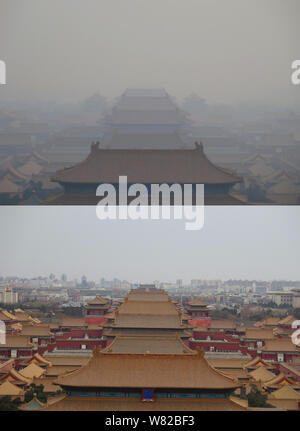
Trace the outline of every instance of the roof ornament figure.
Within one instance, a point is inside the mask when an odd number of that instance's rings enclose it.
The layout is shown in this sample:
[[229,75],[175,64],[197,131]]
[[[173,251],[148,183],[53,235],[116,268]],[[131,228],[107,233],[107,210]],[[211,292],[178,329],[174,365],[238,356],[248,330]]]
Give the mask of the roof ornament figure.
[[99,345],[95,347],[93,351],[93,357],[100,357],[101,353],[101,349],[102,350],[100,345]]
[[99,141],[95,141],[97,142],[92,142],[91,147],[91,152],[93,152],[99,149],[100,143]]
[[198,355],[202,358],[205,356],[205,351],[203,347],[199,346],[197,346],[196,350]]
[[202,150],[203,152],[203,144],[200,140],[199,144],[198,142],[195,142],[195,148],[198,150]]

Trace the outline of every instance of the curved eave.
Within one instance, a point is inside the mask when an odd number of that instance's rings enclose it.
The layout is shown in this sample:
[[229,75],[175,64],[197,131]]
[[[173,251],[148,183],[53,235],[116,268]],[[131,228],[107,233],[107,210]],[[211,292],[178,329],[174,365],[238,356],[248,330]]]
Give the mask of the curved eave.
[[[189,390],[193,391],[197,390],[214,391],[228,391],[236,390],[244,385],[241,383],[236,383],[231,386],[217,387],[200,387],[172,386],[172,385],[165,387],[160,387],[156,386],[154,389],[159,390],[167,389],[178,390],[185,390],[189,391]],[[102,389],[109,389],[114,388],[114,389],[118,388],[119,389],[124,388],[118,385],[102,386],[96,385],[92,386],[82,385],[80,386],[72,384],[66,384],[60,383],[57,381],[52,383],[60,387],[65,390],[69,388],[81,390],[84,388],[93,390],[97,389],[101,390]],[[127,388],[140,390],[141,389],[147,389],[144,385],[138,386],[135,385],[131,386],[129,385],[125,387]],[[148,389],[153,389],[150,385]]]

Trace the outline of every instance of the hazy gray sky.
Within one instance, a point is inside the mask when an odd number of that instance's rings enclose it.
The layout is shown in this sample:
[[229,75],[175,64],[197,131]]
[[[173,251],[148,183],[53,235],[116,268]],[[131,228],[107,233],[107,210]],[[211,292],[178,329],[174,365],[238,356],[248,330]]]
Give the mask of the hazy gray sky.
[[299,57],[300,24],[300,0],[25,0],[0,0],[0,58],[7,63],[7,85],[0,88],[1,100],[31,99],[66,101],[78,100],[98,91],[108,97],[118,96],[127,87],[165,87],[169,93],[180,98],[193,91],[206,98],[209,102],[228,103],[244,100],[257,99],[261,101],[292,104],[299,100],[300,88],[291,84],[291,62]]
[[80,277],[84,274],[90,279],[100,280],[100,277],[126,279],[133,282],[172,281],[181,278],[187,281],[193,278],[226,279],[233,278],[264,279],[300,279],[300,207],[268,207],[264,206],[252,207],[205,207],[205,227],[200,231],[185,231],[183,221],[100,221],[96,216],[95,207],[32,207],[12,206],[0,208],[0,236],[1,240],[0,275],[32,276],[67,273],[68,277]]

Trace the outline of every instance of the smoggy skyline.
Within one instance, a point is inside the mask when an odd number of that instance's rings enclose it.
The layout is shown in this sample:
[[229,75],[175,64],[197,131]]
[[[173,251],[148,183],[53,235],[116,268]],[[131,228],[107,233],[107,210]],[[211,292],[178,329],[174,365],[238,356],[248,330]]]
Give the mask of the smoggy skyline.
[[212,103],[236,103],[244,101],[257,101],[280,106],[299,103],[300,88],[291,84],[291,62],[299,57],[300,29],[298,23],[300,8],[299,0],[228,0],[224,2],[217,0],[126,0],[81,0],[47,1],[28,0],[24,2],[13,0],[0,0],[0,58],[7,64],[7,84],[0,88],[1,101],[36,100],[53,100],[59,103],[78,101],[96,92],[110,98],[118,96],[128,87],[164,87],[171,95],[181,98],[194,91]]
[[1,207],[0,237],[4,246],[1,254],[0,271],[1,276],[10,276],[35,277],[40,275],[47,276],[52,272],[59,276],[65,272],[69,278],[80,278],[84,273],[88,279],[99,280],[103,277],[107,279],[117,278],[137,282],[152,283],[155,279],[170,282],[180,278],[187,282],[194,278],[215,279],[300,280],[299,254],[300,250],[300,208],[295,206],[271,207],[256,206],[250,207],[205,207],[205,219],[204,228],[199,231],[185,231],[184,220],[176,221],[161,220],[157,221],[99,220],[94,207],[21,207]]

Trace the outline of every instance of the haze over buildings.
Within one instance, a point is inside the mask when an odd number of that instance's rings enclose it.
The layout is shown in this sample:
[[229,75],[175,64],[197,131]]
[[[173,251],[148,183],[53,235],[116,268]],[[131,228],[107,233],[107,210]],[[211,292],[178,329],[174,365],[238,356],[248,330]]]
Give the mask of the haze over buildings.
[[300,37],[298,21],[300,4],[297,0],[259,0],[251,1],[228,0],[224,2],[216,0],[190,0],[186,2],[178,0],[126,0],[88,0],[84,2],[77,0],[42,2],[31,0],[21,3],[15,0],[1,0],[0,33],[0,57],[7,63],[7,85],[1,89],[1,99],[6,101],[25,100],[54,100],[58,102],[77,101],[97,91],[108,97],[116,97],[127,87],[164,87],[177,97],[182,97],[194,91],[213,103],[229,103],[250,100],[258,100],[264,103],[291,104],[299,103],[299,90],[290,84],[291,62],[299,56],[298,42]]
[[184,221],[160,220],[156,221],[144,220],[140,221],[114,220],[100,221],[96,216],[95,207],[49,207],[45,206],[33,207],[1,207],[0,238],[5,245],[1,258],[1,275],[15,275],[25,277],[32,277],[53,272],[57,274],[67,273],[69,278],[81,278],[83,273],[90,279],[98,280],[102,277],[110,279],[115,277],[133,282],[152,282],[156,280],[173,281],[180,278],[186,281],[193,279],[228,279],[273,280],[278,279],[295,280],[300,279],[298,260],[300,239],[299,220],[299,206],[276,207],[276,212],[272,206],[234,207],[205,207],[205,215],[204,228],[199,231],[185,231]]

